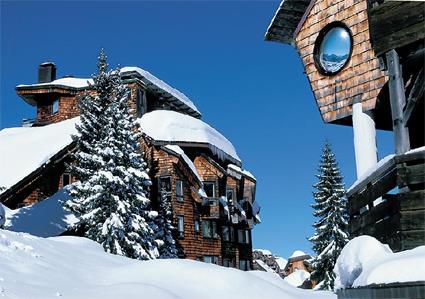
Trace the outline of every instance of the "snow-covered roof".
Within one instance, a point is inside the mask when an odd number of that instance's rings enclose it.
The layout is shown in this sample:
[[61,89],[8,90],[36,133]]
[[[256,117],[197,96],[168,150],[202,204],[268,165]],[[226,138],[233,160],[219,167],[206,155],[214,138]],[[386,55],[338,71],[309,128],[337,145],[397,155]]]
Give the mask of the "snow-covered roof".
[[284,270],[288,262],[287,260],[281,257],[275,257],[275,260],[281,270]]
[[41,83],[26,85],[22,84],[17,86],[18,88],[31,87],[48,87],[53,86],[64,87],[77,88],[75,89],[85,88],[89,86],[89,84],[93,84],[93,80],[89,78],[84,78],[64,77],[66,78],[61,78],[45,83]]
[[49,162],[50,158],[72,143],[71,135],[76,133],[75,124],[79,121],[79,117],[78,117],[42,127],[30,127],[8,128],[0,131],[0,163],[1,167],[0,174],[0,187],[10,188],[44,164]]
[[64,201],[70,198],[66,187],[50,197],[38,203],[14,210],[6,209],[6,220],[5,229],[18,232],[26,232],[39,237],[51,237],[60,235],[67,230],[70,225],[76,223],[77,219],[75,216],[65,209],[60,201]]
[[270,250],[264,249],[253,249],[253,251],[256,251],[262,253],[264,255],[272,255],[272,252]]
[[240,163],[240,159],[232,143],[216,130],[206,123],[199,119],[178,112],[166,110],[157,110],[144,114],[139,120],[142,132],[156,141],[175,144],[182,146],[192,143],[204,144],[208,146],[213,153],[218,155],[223,160],[227,154],[234,161],[232,162]]
[[147,71],[138,67],[123,67],[121,70],[121,74],[135,72],[141,76],[143,81],[145,78],[149,82],[144,83],[149,83],[154,85],[158,88],[169,94],[177,99],[196,112],[200,113],[196,106],[193,103],[187,96],[178,90],[172,87],[165,82],[156,77]]
[[183,159],[187,165],[191,170],[198,180],[202,187],[202,180],[194,164],[190,159],[185,153],[182,148],[177,145],[166,145],[165,148],[172,151]]
[[244,170],[240,167],[234,164],[229,164],[228,167],[228,171],[231,170],[235,171],[248,177],[254,180],[255,181],[256,179],[250,171]]
[[[141,68],[137,67],[123,67],[119,72],[123,75],[134,73],[138,77],[148,86],[148,88],[152,89],[156,92],[164,93],[168,97],[175,99],[192,110],[198,115],[201,115],[199,111],[192,101],[184,94],[178,90],[172,87],[165,82],[156,77],[147,71]],[[86,88],[90,85],[93,84],[93,80],[88,78],[81,78],[68,77],[64,78],[60,78],[50,82],[44,83],[29,84],[29,85],[22,84],[17,86],[17,88],[29,88],[52,87],[54,86],[66,88],[82,89]]]
[[295,250],[289,258],[293,258],[307,255],[306,253],[300,250]]

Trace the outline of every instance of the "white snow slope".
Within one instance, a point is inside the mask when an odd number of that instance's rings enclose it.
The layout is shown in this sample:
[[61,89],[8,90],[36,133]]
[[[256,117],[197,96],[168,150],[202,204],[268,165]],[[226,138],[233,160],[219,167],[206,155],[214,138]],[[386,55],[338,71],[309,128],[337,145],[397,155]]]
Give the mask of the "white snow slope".
[[310,278],[310,273],[304,270],[300,270],[296,269],[295,271],[284,278],[284,281],[296,287],[298,287],[302,285],[306,279]]
[[26,232],[39,237],[50,237],[57,236],[65,232],[70,225],[76,223],[77,219],[74,215],[64,209],[64,208],[60,201],[64,201],[70,199],[65,187],[52,196],[38,203],[15,210],[6,209],[6,218],[5,229],[17,232]]
[[76,133],[75,124],[79,121],[79,117],[74,118],[50,125],[41,127],[30,127],[8,128],[0,131],[0,187],[9,188],[21,180],[41,166],[49,161],[49,159],[72,142],[71,135]]
[[58,237],[45,239],[27,234],[0,230],[0,296],[7,298],[20,298],[43,299],[57,297],[78,299],[80,298],[101,299],[131,298],[190,299],[226,298],[243,299],[255,298],[280,299],[337,299],[333,293],[298,289],[291,286],[274,274],[257,271],[247,272],[189,260],[165,260],[139,261],[105,253],[99,244],[84,238],[72,237]]

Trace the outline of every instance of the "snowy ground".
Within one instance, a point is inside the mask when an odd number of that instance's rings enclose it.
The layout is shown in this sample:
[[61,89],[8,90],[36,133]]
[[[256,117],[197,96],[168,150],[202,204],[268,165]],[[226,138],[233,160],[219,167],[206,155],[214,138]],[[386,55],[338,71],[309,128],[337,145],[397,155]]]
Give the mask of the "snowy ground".
[[0,230],[0,297],[9,298],[53,298],[59,296],[63,298],[112,298],[150,298],[173,299],[177,298],[194,299],[223,298],[300,299],[337,299],[333,293],[298,289],[287,284],[278,275],[257,271],[247,272],[189,260],[158,260],[143,262],[105,253],[100,245],[85,238],[67,237],[42,238],[23,233]]

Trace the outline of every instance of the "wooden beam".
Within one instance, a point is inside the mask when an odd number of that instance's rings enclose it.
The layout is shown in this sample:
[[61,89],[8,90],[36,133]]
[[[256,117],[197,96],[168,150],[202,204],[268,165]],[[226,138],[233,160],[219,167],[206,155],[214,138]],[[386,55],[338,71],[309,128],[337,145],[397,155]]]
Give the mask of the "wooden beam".
[[398,53],[393,49],[386,53],[387,66],[389,75],[389,86],[390,100],[393,124],[393,129],[394,133],[396,154],[402,154],[406,152],[410,149],[410,145],[408,128],[405,126],[405,122],[403,118],[403,109],[406,103],[404,85],[399,59]]
[[411,90],[406,104],[404,110],[403,117],[405,121],[405,125],[409,123],[410,118],[418,103],[423,99],[425,87],[424,80],[424,75],[423,68],[422,68],[416,78]]

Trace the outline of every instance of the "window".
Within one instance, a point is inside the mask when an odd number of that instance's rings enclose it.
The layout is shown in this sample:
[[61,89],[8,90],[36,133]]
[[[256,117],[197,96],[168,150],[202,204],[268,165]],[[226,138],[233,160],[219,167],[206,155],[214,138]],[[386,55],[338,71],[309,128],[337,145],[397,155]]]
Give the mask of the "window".
[[136,99],[136,108],[138,117],[140,117],[147,112],[146,96],[144,90],[140,89],[137,90]]
[[250,269],[250,264],[249,260],[241,259],[239,261],[239,269],[245,271],[249,271]]
[[184,216],[177,216],[177,225],[179,236],[180,237],[184,237]]
[[223,226],[222,229],[222,240],[225,241],[230,242],[234,242],[234,228],[231,226]]
[[69,173],[64,173],[62,176],[62,187],[69,185],[71,181],[71,178]]
[[170,202],[171,198],[172,191],[171,182],[171,177],[160,177],[158,182],[158,186],[159,196],[165,196]]
[[206,238],[218,238],[219,236],[217,233],[217,223],[214,221],[204,220],[203,222],[202,220],[203,230],[203,237]]
[[200,231],[200,222],[199,220],[195,220],[194,223],[194,229],[195,233],[199,233]]
[[238,232],[238,242],[244,244],[248,244],[250,243],[249,236],[249,230],[239,229]]
[[202,261],[202,257],[200,256],[196,256],[195,260],[198,261]]
[[59,100],[55,100],[53,103],[52,108],[52,113],[57,113],[59,110]]
[[234,268],[235,266],[234,258],[223,258],[223,266],[226,267],[230,267]]
[[184,198],[183,181],[181,180],[176,180],[176,195],[177,201],[182,202],[183,202]]
[[215,182],[203,182],[204,186],[204,190],[208,198],[209,197],[216,197],[215,186]]
[[218,257],[216,256],[204,256],[204,258],[203,258],[205,263],[219,264],[218,263]]
[[230,203],[234,203],[234,190],[230,188],[227,188],[226,190],[226,194],[227,202]]
[[337,73],[346,66],[349,60],[352,52],[352,46],[353,42],[351,33],[347,26],[340,22],[333,22],[324,27],[319,34],[316,41],[314,51],[314,58],[316,66],[320,73],[327,75],[333,75]]

